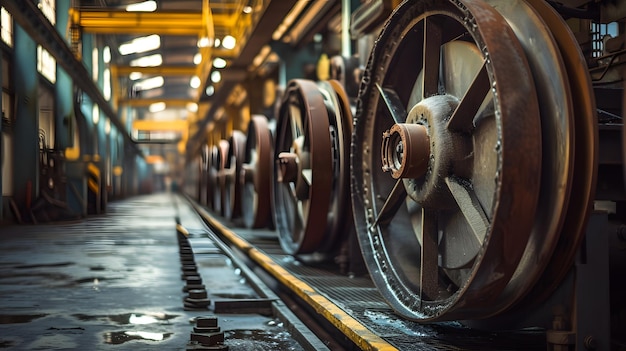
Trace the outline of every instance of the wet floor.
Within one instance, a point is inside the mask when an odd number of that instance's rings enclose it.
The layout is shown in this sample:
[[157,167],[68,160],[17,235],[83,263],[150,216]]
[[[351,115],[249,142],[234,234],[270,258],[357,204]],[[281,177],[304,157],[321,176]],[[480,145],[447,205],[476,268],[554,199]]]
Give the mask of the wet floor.
[[[181,199],[169,194],[159,194],[110,203],[107,214],[75,222],[56,225],[0,227],[0,350],[96,350],[109,348],[140,350],[186,350],[195,317],[212,314],[210,310],[185,310],[180,258],[176,234],[176,218],[180,219],[187,228],[198,233],[193,240],[197,269],[205,281],[210,280],[209,296],[212,300],[227,299],[252,299],[258,297],[229,258],[221,253],[211,241],[201,235],[204,226]],[[301,350],[300,346],[292,341],[282,323],[271,316],[234,314],[218,316],[220,326],[225,333],[225,343],[232,350]]]

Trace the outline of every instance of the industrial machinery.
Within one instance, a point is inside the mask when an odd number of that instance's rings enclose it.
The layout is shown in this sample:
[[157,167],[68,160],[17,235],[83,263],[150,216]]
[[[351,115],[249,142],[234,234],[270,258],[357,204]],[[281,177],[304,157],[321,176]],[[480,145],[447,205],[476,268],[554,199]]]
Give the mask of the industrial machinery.
[[[295,255],[337,252],[353,234],[360,245],[363,260],[377,289],[400,316],[423,323],[460,320],[479,329],[544,327],[549,348],[623,349],[626,328],[623,273],[625,263],[624,224],[626,134],[623,127],[623,65],[626,48],[623,19],[626,15],[626,1],[462,0],[415,0],[402,2],[384,22],[375,15],[383,1],[369,1],[353,15],[353,28],[378,39],[363,42],[370,46],[366,67],[350,64],[352,74],[363,71],[354,118],[343,86],[335,80],[317,83],[296,78],[288,85],[279,112],[274,149],[274,212],[279,239],[285,252]],[[255,118],[248,131],[255,141],[247,149],[242,179],[257,192],[262,189],[257,178],[266,171],[266,137],[258,134],[266,127]],[[346,62],[334,60],[335,77],[346,77]],[[257,219],[246,218],[247,227],[256,227]]]

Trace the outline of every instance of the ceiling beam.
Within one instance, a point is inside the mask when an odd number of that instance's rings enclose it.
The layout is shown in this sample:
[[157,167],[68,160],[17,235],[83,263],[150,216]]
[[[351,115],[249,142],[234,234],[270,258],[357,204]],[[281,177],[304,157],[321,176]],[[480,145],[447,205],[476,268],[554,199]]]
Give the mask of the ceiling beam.
[[[89,10],[73,8],[70,12],[70,17],[75,24],[79,25],[84,32],[103,34],[150,34],[175,35],[198,36],[206,32],[206,23],[203,23],[202,12],[176,11],[130,12],[123,10]],[[233,15],[217,15],[213,14],[212,19],[213,27],[230,27],[235,25],[237,17]]]

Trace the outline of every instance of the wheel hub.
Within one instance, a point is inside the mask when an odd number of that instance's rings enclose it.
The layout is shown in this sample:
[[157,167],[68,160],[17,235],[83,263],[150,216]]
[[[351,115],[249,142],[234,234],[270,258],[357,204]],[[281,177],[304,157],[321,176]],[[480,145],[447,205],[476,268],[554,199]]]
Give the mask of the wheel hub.
[[457,173],[459,168],[458,159],[468,159],[471,152],[471,146],[462,134],[449,132],[446,125],[459,103],[458,99],[451,95],[435,95],[421,101],[410,110],[405,123],[396,123],[388,130],[383,133],[381,153],[384,172],[390,172],[393,179],[403,179],[404,186],[409,197],[423,206],[435,207],[441,209],[454,206],[454,200],[450,195],[444,178]]

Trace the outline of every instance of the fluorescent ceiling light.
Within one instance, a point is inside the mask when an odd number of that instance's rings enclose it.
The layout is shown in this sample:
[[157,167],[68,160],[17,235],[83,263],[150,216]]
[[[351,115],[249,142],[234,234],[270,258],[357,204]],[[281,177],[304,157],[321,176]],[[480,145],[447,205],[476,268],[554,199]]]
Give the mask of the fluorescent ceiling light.
[[191,102],[187,104],[187,110],[189,110],[191,112],[197,112],[198,110],[198,104],[196,103]]
[[143,74],[139,72],[131,72],[129,76],[129,79],[134,80],[132,81],[140,79],[143,77]]
[[144,91],[161,87],[164,83],[164,80],[162,76],[156,76],[158,77],[154,77],[143,80],[134,84],[134,88],[137,89]]
[[166,103],[164,102],[156,102],[158,103],[154,103],[149,106],[149,111],[153,113],[164,111],[166,108]]
[[219,47],[221,43],[220,39],[218,38],[216,38],[214,44],[215,47]]
[[222,41],[222,46],[226,49],[230,50],[235,48],[236,44],[236,39],[232,36],[228,35],[224,37]]
[[102,53],[103,57],[104,64],[105,63],[110,63],[111,59],[111,51],[109,46],[105,46]]
[[225,60],[222,58],[221,58],[218,57],[213,60],[213,67],[218,68],[218,69],[225,68],[227,64],[226,60]]
[[149,0],[150,1],[146,1],[138,3],[131,4],[126,6],[126,11],[131,12],[152,12],[156,10],[157,6],[157,5],[155,1]]
[[202,37],[198,40],[197,45],[199,47],[207,47],[211,45],[211,42],[209,38],[207,37]]
[[195,65],[197,65],[201,63],[202,61],[202,54],[200,53],[198,53],[194,55],[193,61]]
[[213,71],[211,74],[211,80],[213,83],[217,83],[221,81],[221,73],[218,71]]
[[253,10],[251,6],[247,5],[249,6],[245,6],[243,9],[243,12],[247,14],[250,14],[252,11]]
[[205,91],[206,95],[208,96],[212,96],[214,93],[215,92],[215,88],[212,86],[208,86]]
[[190,86],[195,89],[196,89],[200,86],[201,82],[200,78],[197,76],[193,76],[190,81]]
[[160,47],[160,36],[155,34],[147,36],[136,38],[119,46],[119,51],[121,55],[126,55],[136,53],[140,53],[155,50]]
[[162,58],[161,54],[156,54],[152,55],[146,56],[130,61],[130,66],[146,67],[151,67],[158,66],[162,64]]

